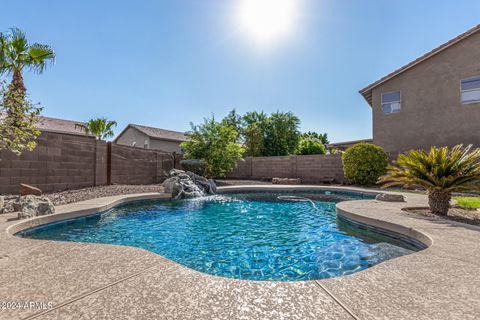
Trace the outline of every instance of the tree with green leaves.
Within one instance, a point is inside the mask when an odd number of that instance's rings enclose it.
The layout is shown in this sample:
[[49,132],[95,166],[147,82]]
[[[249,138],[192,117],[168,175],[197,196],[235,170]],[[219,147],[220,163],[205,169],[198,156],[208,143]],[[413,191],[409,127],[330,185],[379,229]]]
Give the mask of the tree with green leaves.
[[308,131],[309,132],[303,133],[302,134],[302,138],[307,139],[307,138],[318,141],[324,145],[330,144],[327,133],[320,133]]
[[265,151],[264,144],[265,137],[268,118],[267,114],[263,112],[247,112],[242,118],[242,129],[240,133],[244,136],[242,140],[246,149],[246,155],[255,157],[256,156],[263,156]]
[[0,84],[0,149],[7,149],[19,155],[25,150],[33,150],[36,146],[35,140],[41,134],[36,125],[37,117],[42,109],[28,100],[22,73],[24,69],[28,69],[40,74],[45,70],[49,62],[53,62],[55,57],[53,49],[46,45],[37,43],[30,44],[24,32],[17,28],[12,28],[8,33],[0,33],[0,75],[11,75],[12,79],[7,89],[4,83]]
[[234,168],[236,162],[242,158],[244,151],[241,145],[237,142],[238,132],[230,125],[223,121],[217,122],[214,117],[209,119],[205,119],[203,124],[197,125],[191,124],[192,130],[185,134],[190,139],[180,145],[185,150],[184,159],[199,159],[205,161],[207,169],[207,176],[212,177],[223,177]]
[[21,155],[24,150],[32,151],[36,146],[36,138],[41,134],[36,125],[39,113],[42,109],[39,105],[35,105],[27,99],[25,95],[13,90],[7,90],[7,86],[4,82],[0,82],[0,150],[9,150],[17,155]]
[[238,132],[238,135],[237,142],[241,142],[243,134],[243,123],[242,116],[237,113],[236,109],[232,109],[228,114],[227,116],[223,118],[222,122],[225,124],[229,125],[233,128]]
[[300,122],[299,118],[290,112],[275,112],[277,113],[272,113],[267,122],[264,143],[265,156],[282,156],[294,154],[297,148],[300,138],[299,126]]
[[296,154],[301,155],[309,155],[322,154],[326,154],[326,149],[324,145],[316,139],[312,138],[308,138],[302,137],[299,143],[298,148]]
[[20,98],[26,94],[26,88],[23,79],[23,70],[27,69],[39,74],[43,73],[49,63],[53,63],[55,58],[55,52],[50,46],[38,43],[30,43],[26,37],[25,33],[21,30],[17,28],[12,28],[8,33],[0,33],[0,74],[12,75],[12,80],[9,86],[8,90],[17,92]]
[[75,125],[75,127],[80,129],[86,133],[86,135],[92,134],[100,140],[106,140],[106,139],[114,136],[113,128],[117,126],[117,122],[108,120],[105,118],[97,118],[95,119],[91,119],[85,123],[80,123]]
[[472,151],[470,145],[464,148],[462,145],[457,145],[450,150],[446,147],[432,147],[429,152],[422,150],[413,150],[399,156],[394,165],[390,165],[387,169],[387,174],[379,178],[379,183],[383,184],[383,187],[399,186],[408,187],[419,187],[428,191],[428,200],[431,212],[440,215],[447,215],[450,204],[451,194],[453,192],[480,190],[480,147]]

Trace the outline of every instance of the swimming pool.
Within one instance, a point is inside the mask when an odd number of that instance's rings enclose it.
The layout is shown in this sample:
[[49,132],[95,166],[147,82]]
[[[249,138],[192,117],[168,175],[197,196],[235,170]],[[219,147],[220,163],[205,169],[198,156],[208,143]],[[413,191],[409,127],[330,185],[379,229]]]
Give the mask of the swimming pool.
[[[257,192],[219,195],[187,200],[162,200],[137,202],[120,206],[96,215],[58,222],[26,230],[16,234],[27,238],[126,245],[147,249],[190,268],[213,275],[240,279],[259,280],[292,281],[319,279],[345,275],[362,270],[386,260],[414,252],[422,248],[419,244],[383,234],[377,230],[371,230],[337,217],[335,207],[336,202],[372,197],[362,194],[327,191],[318,192]],[[314,203],[278,199],[286,194],[310,198]]]

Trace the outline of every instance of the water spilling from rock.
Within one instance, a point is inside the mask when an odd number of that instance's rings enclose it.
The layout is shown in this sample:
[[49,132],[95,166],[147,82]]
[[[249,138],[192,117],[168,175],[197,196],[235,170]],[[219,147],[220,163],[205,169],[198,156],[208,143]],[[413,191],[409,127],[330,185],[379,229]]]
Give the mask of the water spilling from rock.
[[216,189],[216,185],[214,181],[198,175],[191,172],[176,169],[172,169],[169,173],[169,177],[162,183],[166,193],[171,193],[173,198],[178,199],[193,198],[202,197],[206,195],[210,195],[215,193]]

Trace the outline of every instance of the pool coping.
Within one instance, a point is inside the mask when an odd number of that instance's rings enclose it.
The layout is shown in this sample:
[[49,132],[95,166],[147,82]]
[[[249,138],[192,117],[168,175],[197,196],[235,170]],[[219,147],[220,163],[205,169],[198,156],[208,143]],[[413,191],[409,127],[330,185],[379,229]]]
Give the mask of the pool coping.
[[[463,237],[458,245],[463,246],[465,250],[476,250],[475,244],[480,240],[480,228],[453,222],[422,218],[401,213],[401,207],[425,205],[427,198],[423,195],[405,193],[406,203],[383,202],[372,200],[356,200],[337,203],[337,213],[348,219],[408,236],[428,245],[427,249],[410,255],[390,260],[352,275],[330,279],[299,282],[281,282],[276,284],[284,289],[295,290],[302,286],[314,285],[333,301],[334,305],[329,303],[325,308],[336,308],[341,307],[347,318],[361,319],[396,318],[399,314],[392,305],[369,307],[358,301],[359,297],[352,293],[346,293],[343,289],[353,285],[352,283],[375,286],[383,285],[378,277],[389,280],[386,270],[390,271],[397,265],[401,271],[411,275],[433,268],[438,259],[457,263],[466,266],[478,265],[476,258],[464,262],[464,253],[456,247],[453,248],[444,234],[449,232],[458,239],[460,233]],[[134,201],[152,199],[167,199],[172,197],[168,194],[149,193],[145,194],[129,195],[100,198],[57,207],[57,213],[20,221],[0,221],[0,228],[3,232],[1,238],[19,246],[18,252],[7,252],[3,255],[22,256],[28,260],[28,251],[24,256],[21,252],[32,250],[33,246],[23,244],[28,240],[13,236],[14,233],[39,225],[93,214],[100,211],[104,211],[121,204]],[[377,194],[385,191],[350,187],[327,186],[249,185],[220,187],[219,192],[228,192],[258,190],[328,190]],[[234,287],[244,288],[247,284],[261,288],[270,286],[264,282],[223,278],[197,272],[160,257],[160,264],[169,265],[170,272],[183,272],[186,277],[200,277],[210,282],[224,282]],[[102,289],[54,309],[30,314],[27,318],[32,316],[39,317],[66,311],[79,301],[99,292],[107,294],[106,290]],[[411,310],[406,306],[402,311],[406,317],[415,314],[420,320],[423,313],[426,319],[438,316],[439,309],[426,307]],[[472,291],[480,297],[479,289],[472,288],[468,283],[463,284],[461,292],[450,292],[453,301],[458,300],[458,296],[468,288],[468,292]],[[128,247],[120,247],[125,252],[135,252],[142,255],[153,255],[143,249]],[[441,310],[444,318],[452,318],[452,307]],[[462,314],[462,319],[474,318],[474,314],[468,311]],[[411,269],[405,264],[408,260],[421,265]],[[50,241],[32,240],[47,248]],[[88,244],[91,248],[99,247],[119,247],[99,244]],[[392,293],[386,296],[394,301],[399,292]],[[376,275],[375,281],[366,281],[370,275]],[[431,257],[432,262],[423,261],[426,256]],[[299,297],[290,296],[296,301]],[[408,280],[400,278],[400,282]],[[311,316],[305,315],[304,320]],[[0,309],[0,319],[3,313]],[[480,307],[478,303],[473,307]],[[315,308],[314,312],[321,312]],[[267,310],[272,306],[266,306]]]

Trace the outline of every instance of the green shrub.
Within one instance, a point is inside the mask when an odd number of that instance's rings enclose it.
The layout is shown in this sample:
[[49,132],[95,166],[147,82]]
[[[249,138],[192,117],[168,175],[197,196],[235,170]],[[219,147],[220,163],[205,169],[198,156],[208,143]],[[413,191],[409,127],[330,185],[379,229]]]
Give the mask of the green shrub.
[[205,175],[207,167],[207,165],[205,161],[200,159],[187,159],[185,160],[181,160],[180,163],[184,170],[189,171],[201,176]]
[[324,154],[326,153],[326,149],[324,145],[320,142],[315,139],[309,138],[302,138],[300,141],[298,148],[296,153],[299,155],[309,155],[320,154]]
[[379,177],[385,174],[388,163],[388,156],[382,148],[369,143],[359,143],[349,148],[348,148],[342,156],[344,172],[345,175],[352,183],[362,185],[372,185],[376,183]]
[[213,117],[209,119],[205,119],[204,123],[199,125],[192,125],[192,131],[185,133],[189,139],[188,141],[181,143],[181,147],[185,150],[184,159],[202,159],[206,164],[206,177],[213,178],[223,177],[235,167],[236,162],[242,158],[244,151],[241,145],[237,142],[238,134],[232,126],[224,122],[217,122]]

